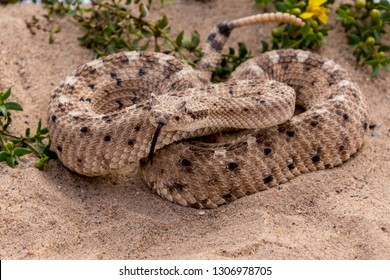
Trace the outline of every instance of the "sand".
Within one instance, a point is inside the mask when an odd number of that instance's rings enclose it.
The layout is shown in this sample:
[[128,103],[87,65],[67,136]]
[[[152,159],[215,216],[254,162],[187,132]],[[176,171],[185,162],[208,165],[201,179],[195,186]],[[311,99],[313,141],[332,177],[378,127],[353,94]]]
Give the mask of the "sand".
[[[345,37],[341,27],[335,23],[334,14],[329,24],[331,29],[327,45],[320,50],[320,54],[333,59],[349,71],[366,94],[372,122],[376,136],[369,136],[362,150],[353,158],[340,167],[303,175],[281,186],[243,198],[214,210],[200,210],[182,207],[166,201],[150,191],[136,174],[130,181],[119,184],[104,178],[87,178],[69,171],[57,160],[51,161],[49,170],[43,172],[33,168],[34,158],[25,158],[17,168],[12,169],[0,163],[0,259],[390,259],[390,74],[383,72],[375,79],[370,77],[371,69],[357,66],[351,53],[347,50]],[[46,124],[48,100],[56,85],[81,64],[94,59],[93,53],[79,45],[77,38],[81,33],[76,24],[67,19],[55,18],[53,23],[48,23],[42,16],[45,12],[40,6],[27,4],[17,4],[0,8],[0,90],[13,85],[12,98],[22,104],[24,111],[15,113],[13,131],[21,133],[28,127],[35,128],[40,117]],[[161,9],[157,4],[152,11],[156,16],[165,12],[170,20],[173,36],[182,30],[198,30],[204,39],[213,25],[223,20],[257,13],[250,0],[240,1],[225,1],[217,0],[207,3],[185,0],[176,0]],[[266,39],[273,25],[249,27],[233,33],[228,45],[235,46],[238,41],[245,42],[255,56],[261,52],[260,39]],[[35,14],[39,19],[39,27],[33,36],[24,23]],[[49,29],[58,24],[63,30],[55,36],[55,43],[48,45]]]

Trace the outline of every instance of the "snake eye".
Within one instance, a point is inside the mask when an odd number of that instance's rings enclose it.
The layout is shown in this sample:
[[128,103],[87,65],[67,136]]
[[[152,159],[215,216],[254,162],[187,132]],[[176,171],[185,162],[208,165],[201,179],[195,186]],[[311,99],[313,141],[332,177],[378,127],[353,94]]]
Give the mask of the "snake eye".
[[179,121],[180,119],[180,117],[179,116],[175,116],[175,121]]

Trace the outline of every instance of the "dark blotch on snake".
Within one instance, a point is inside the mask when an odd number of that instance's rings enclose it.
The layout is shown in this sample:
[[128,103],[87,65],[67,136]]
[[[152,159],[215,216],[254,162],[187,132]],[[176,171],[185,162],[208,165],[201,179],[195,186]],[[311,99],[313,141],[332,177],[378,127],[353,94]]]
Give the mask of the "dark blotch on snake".
[[263,180],[265,184],[269,183],[273,180],[273,176],[271,175],[268,176],[263,179]]
[[310,125],[313,127],[315,127],[320,123],[316,120],[314,120],[310,122]]
[[286,134],[288,137],[294,137],[295,136],[295,132],[293,131],[287,131]]
[[281,66],[285,72],[286,71],[287,71],[290,64],[288,63],[282,63]]
[[321,159],[319,155],[316,155],[312,157],[312,162],[314,163],[320,161]]
[[90,130],[89,129],[88,127],[82,127],[80,130],[81,132],[85,134],[86,133]]
[[186,159],[182,159],[181,161],[181,165],[185,167],[191,166],[192,164],[192,162],[190,160]]
[[60,152],[62,152],[62,147],[61,146],[57,146],[57,150]]
[[221,35],[223,35],[227,37],[230,35],[231,29],[228,25],[228,24],[224,22],[224,23],[217,24],[219,25],[217,26],[219,31]]
[[57,116],[53,115],[51,118],[53,122],[55,122],[57,118]]
[[272,150],[273,149],[266,147],[268,148],[266,148],[262,151],[265,153],[263,154],[267,156],[271,154]]
[[107,142],[111,140],[111,136],[110,135],[106,135],[103,140]]
[[91,102],[91,98],[86,98],[85,101],[87,102]]
[[105,115],[107,116],[103,116],[102,119],[103,120],[107,123],[113,122],[112,121],[112,120],[109,116]]
[[289,170],[290,170],[296,167],[295,164],[296,163],[289,163],[291,164],[287,164],[289,165],[287,166]]
[[141,68],[138,73],[139,76],[141,77],[147,74],[147,71],[145,69]]
[[304,63],[303,66],[304,72],[306,72],[306,73],[310,71],[313,67],[313,65],[306,63]]
[[234,162],[232,162],[228,164],[227,167],[230,171],[233,171],[238,168],[238,164]]
[[120,101],[122,100],[118,100],[114,101],[118,104],[118,109],[122,109],[123,105],[124,104]]
[[222,51],[223,45],[222,43],[216,40],[214,40],[211,42],[211,46],[215,51],[220,52]]
[[110,75],[112,79],[116,79],[118,76],[116,72],[111,72]]
[[222,196],[223,199],[227,201],[231,201],[236,199],[237,198],[230,193],[227,194]]
[[207,42],[213,41],[215,39],[216,35],[216,33],[214,32],[210,34],[207,39]]
[[88,83],[88,87],[93,90],[95,88],[95,84],[91,84],[93,83],[89,84]]

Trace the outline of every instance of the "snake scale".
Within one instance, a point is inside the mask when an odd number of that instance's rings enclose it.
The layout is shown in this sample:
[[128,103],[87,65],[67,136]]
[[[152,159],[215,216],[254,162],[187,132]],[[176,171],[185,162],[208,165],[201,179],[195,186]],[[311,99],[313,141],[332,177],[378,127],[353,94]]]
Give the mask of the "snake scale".
[[140,168],[143,179],[156,193],[170,201],[186,206],[201,208],[213,208],[244,196],[279,185],[303,173],[338,166],[355,154],[362,145],[368,129],[368,115],[364,97],[357,84],[346,71],[332,61],[310,52],[299,50],[276,50],[248,60],[237,68],[226,83],[211,84],[211,74],[220,60],[223,46],[234,28],[261,22],[287,22],[298,25],[303,25],[302,20],[286,14],[272,13],[258,15],[220,23],[210,33],[203,49],[203,58],[194,69],[173,56],[150,52],[122,52],[95,60],[80,66],[57,87],[51,97],[49,105],[49,131],[52,143],[51,147],[65,166],[78,173],[89,176],[102,176],[120,171],[131,172]]

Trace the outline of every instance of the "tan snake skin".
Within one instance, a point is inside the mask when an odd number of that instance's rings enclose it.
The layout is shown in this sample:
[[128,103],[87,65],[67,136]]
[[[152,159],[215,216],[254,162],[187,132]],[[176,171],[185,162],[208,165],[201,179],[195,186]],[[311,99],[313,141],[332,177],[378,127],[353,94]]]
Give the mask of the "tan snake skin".
[[49,130],[53,149],[65,166],[83,175],[98,176],[115,173],[117,170],[131,172],[140,167],[143,178],[150,187],[161,196],[180,205],[201,208],[213,208],[241,197],[281,184],[303,173],[337,166],[350,158],[362,146],[369,122],[364,97],[358,86],[344,69],[333,62],[313,53],[299,50],[284,50],[272,51],[247,61],[238,67],[227,83],[210,84],[211,73],[219,61],[223,45],[234,28],[258,22],[280,21],[302,24],[300,20],[284,14],[263,15],[221,23],[214,28],[206,41],[203,58],[195,70],[173,57],[159,53],[141,52],[127,52],[115,54],[82,65],[57,88],[51,97],[49,108]]

